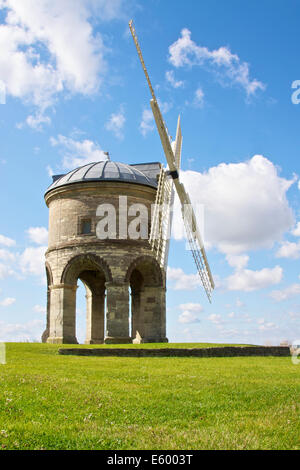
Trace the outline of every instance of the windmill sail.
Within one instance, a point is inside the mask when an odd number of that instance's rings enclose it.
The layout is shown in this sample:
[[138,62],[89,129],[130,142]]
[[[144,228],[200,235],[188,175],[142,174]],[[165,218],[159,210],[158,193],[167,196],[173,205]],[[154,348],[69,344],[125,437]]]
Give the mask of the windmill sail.
[[[173,180],[167,171],[162,166],[158,181],[158,185],[154,210],[152,217],[151,231],[149,241],[156,258],[162,268],[167,269],[169,249],[171,232],[173,211],[172,210],[174,202],[174,185]],[[175,159],[178,167],[180,166],[181,154],[182,138],[180,124],[180,116],[178,120],[176,139],[173,144]]]
[[[180,122],[177,129],[177,133],[175,147],[173,152],[171,139],[169,135],[160,110],[149,76],[144,61],[132,20],[128,23],[146,77],[152,97],[150,103],[169,169],[169,174],[171,177],[180,201],[183,218],[187,236],[194,260],[202,283],[210,303],[211,301],[211,295],[214,288],[214,282],[207,259],[201,235],[197,225],[195,214],[191,204],[190,198],[183,185],[179,180],[179,176],[178,172],[179,168],[181,151],[181,137]],[[154,213],[153,222],[155,226],[150,236],[152,247],[156,252],[160,263],[164,262],[167,258],[168,245],[158,235],[159,242],[154,244],[153,233],[161,235],[165,230],[162,225],[163,219],[158,215]],[[157,199],[163,199],[166,192],[171,195],[170,201],[172,201],[172,187],[169,191],[165,189],[166,181],[165,176],[161,175],[161,179],[157,194]],[[171,222],[170,216],[169,214],[169,222]]]

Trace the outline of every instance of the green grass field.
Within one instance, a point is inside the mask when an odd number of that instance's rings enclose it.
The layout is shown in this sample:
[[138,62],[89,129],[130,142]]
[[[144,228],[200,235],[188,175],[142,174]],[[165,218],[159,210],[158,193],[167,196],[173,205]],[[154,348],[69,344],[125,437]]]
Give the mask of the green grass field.
[[[197,449],[300,449],[300,366],[293,365],[290,358],[270,357],[202,358],[135,358],[62,356],[58,355],[58,348],[71,346],[22,343],[7,343],[7,365],[0,365],[0,449],[11,449]],[[201,347],[209,345],[191,344],[182,344],[175,347]]]

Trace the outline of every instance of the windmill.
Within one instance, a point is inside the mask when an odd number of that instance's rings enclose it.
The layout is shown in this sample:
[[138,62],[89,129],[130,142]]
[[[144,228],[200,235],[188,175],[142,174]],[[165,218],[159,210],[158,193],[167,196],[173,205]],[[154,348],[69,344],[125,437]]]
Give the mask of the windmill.
[[150,102],[157,128],[168,165],[168,172],[162,166],[159,177],[155,206],[152,218],[152,225],[149,240],[152,250],[155,254],[157,260],[162,268],[167,269],[171,223],[172,225],[172,214],[171,210],[174,200],[174,187],[178,195],[187,237],[194,260],[202,283],[210,303],[214,284],[213,279],[206,255],[202,238],[197,223],[194,211],[189,196],[179,178],[180,163],[181,157],[182,137],[180,123],[180,116],[178,119],[176,138],[174,143],[169,135],[159,107],[145,64],[132,19],[129,26],[137,51],[150,91],[152,98]]

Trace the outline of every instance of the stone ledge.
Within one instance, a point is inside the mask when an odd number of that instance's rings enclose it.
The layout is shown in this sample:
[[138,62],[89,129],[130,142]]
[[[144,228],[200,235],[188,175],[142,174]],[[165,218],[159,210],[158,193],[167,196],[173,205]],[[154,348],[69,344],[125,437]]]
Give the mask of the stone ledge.
[[65,348],[59,349],[59,354],[64,355],[92,356],[107,357],[192,357],[238,357],[261,356],[273,356],[288,357],[291,355],[289,347],[274,346],[274,347],[255,346],[251,347],[226,347],[204,348],[193,348],[189,349],[171,348],[149,349],[139,348],[90,348]]

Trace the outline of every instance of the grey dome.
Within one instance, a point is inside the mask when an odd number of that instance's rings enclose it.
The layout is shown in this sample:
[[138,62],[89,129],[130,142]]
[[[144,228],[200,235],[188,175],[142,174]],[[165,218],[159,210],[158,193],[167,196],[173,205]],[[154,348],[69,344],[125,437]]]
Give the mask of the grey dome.
[[53,176],[53,182],[47,190],[46,193],[59,187],[75,183],[80,183],[94,181],[115,181],[139,184],[156,188],[157,186],[156,178],[150,178],[144,173],[133,166],[118,162],[107,160],[88,164],[71,171],[64,175]]

